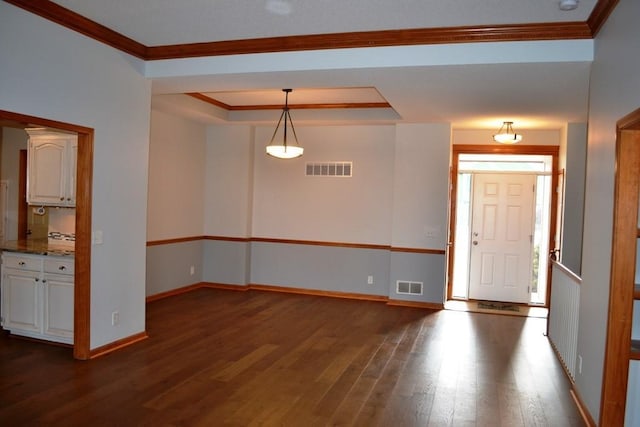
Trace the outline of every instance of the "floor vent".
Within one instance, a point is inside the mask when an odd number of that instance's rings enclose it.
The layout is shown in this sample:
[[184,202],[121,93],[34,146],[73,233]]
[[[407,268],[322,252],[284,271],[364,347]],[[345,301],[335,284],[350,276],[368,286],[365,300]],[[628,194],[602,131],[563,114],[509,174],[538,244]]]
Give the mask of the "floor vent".
[[343,177],[352,177],[352,162],[308,162],[306,165],[306,176],[320,176]]
[[423,282],[401,281],[396,281],[396,293],[398,294],[423,295]]

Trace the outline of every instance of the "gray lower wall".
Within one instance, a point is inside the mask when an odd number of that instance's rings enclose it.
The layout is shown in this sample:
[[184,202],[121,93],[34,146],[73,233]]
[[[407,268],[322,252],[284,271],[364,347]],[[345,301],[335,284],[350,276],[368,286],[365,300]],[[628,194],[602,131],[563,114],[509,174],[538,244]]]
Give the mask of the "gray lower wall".
[[203,281],[207,282],[232,285],[239,285],[243,286],[250,283],[249,276],[250,258],[250,243],[240,241],[204,240],[202,259],[203,261]]
[[[387,249],[354,248],[270,242],[252,242],[212,240],[195,241],[151,246],[147,248],[147,296],[153,295],[201,282],[207,282],[242,286],[248,284],[255,284],[334,292],[387,296],[391,299],[442,304],[444,300],[445,255],[401,252],[393,252]],[[396,284],[398,280],[424,283],[422,295],[396,294]],[[190,276],[190,268],[193,264],[196,273]],[[368,283],[368,276],[373,276],[373,284]]]
[[[203,263],[202,257],[203,249],[203,240],[148,246],[146,253],[146,296],[154,295],[198,283],[202,281]],[[194,274],[191,276],[191,265],[194,269]]]
[[[431,254],[396,252],[390,252],[390,285],[388,293],[390,299],[436,303],[444,303],[445,264],[445,254]],[[396,293],[396,281],[402,281],[423,282],[423,295],[409,295]]]
[[[381,249],[369,249],[293,244],[253,242],[251,250],[251,283],[318,290],[387,296],[388,292],[389,270],[389,251]],[[367,284],[368,276],[373,276],[373,284]]]

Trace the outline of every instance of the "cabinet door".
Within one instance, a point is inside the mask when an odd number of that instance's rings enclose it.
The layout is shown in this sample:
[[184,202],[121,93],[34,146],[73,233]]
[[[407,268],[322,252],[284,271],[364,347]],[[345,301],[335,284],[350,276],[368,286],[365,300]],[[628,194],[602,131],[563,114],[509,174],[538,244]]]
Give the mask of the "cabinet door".
[[[44,314],[43,331],[45,335],[51,336],[52,340],[72,343],[73,339],[74,319],[74,289],[73,276],[57,275],[45,274],[43,278],[44,296],[43,300],[44,310]],[[67,339],[58,339],[53,337],[69,338]]]
[[18,335],[21,331],[35,333],[41,333],[41,320],[40,285],[38,273],[30,273],[5,269],[3,273],[2,282],[3,291],[2,294],[2,309],[3,327]]
[[31,139],[29,149],[28,180],[28,202],[32,204],[61,205],[65,205],[65,192],[66,182],[65,178],[66,150],[66,140],[54,139],[49,140],[45,139]]

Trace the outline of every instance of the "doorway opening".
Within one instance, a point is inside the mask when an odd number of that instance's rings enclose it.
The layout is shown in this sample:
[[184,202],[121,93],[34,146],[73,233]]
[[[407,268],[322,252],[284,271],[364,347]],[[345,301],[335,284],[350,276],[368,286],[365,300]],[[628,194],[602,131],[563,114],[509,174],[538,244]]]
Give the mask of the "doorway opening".
[[[75,249],[74,300],[74,332],[73,355],[75,359],[86,360],[91,357],[90,338],[90,283],[91,261],[91,222],[92,214],[91,210],[92,194],[93,160],[93,129],[81,126],[23,114],[0,110],[0,126],[21,129],[29,127],[44,127],[78,134],[78,144],[76,182],[76,205],[75,228],[76,232]],[[18,228],[25,228],[26,224],[20,224]]]
[[447,300],[464,301],[487,301],[548,307],[550,270],[548,254],[556,248],[556,218],[557,193],[551,190],[557,187],[557,146],[524,146],[518,147],[454,146],[454,155],[452,167],[452,182],[448,268]]

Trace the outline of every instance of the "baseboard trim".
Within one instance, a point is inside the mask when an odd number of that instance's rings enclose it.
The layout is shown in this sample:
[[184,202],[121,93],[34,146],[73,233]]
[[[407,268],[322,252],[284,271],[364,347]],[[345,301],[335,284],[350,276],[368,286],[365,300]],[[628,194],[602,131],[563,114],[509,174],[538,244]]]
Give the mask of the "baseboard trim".
[[549,342],[556,357],[560,362],[566,377],[571,383],[571,388],[569,392],[577,407],[585,424],[589,427],[597,427],[597,425],[594,421],[584,402],[575,388],[575,382],[568,369],[557,348],[555,344],[547,334],[548,343]]
[[319,290],[300,288],[271,285],[257,284],[250,284],[249,289],[254,290],[286,293],[319,296],[348,299],[384,302],[388,301],[388,297],[377,295],[352,293],[344,292]]
[[575,386],[575,382],[574,379],[569,371],[569,370],[558,349],[553,341],[550,337],[551,336],[547,335],[547,338],[557,359],[559,360],[564,372],[567,378],[571,383],[573,388]]
[[147,303],[177,295],[185,293],[202,287],[202,282],[197,283],[178,288],[152,295],[146,297],[146,301]]
[[97,348],[90,351],[89,359],[94,359],[103,356],[146,339],[148,338],[146,331],[135,334],[128,337],[120,339],[111,343]]
[[250,290],[250,285],[238,285],[226,284],[210,282],[201,282],[200,287],[203,288],[208,288],[225,290],[236,291],[246,291]]
[[412,301],[392,299],[388,299],[387,305],[391,306],[395,306],[408,307],[429,309],[438,310],[444,310],[444,303],[436,303],[428,302]]
[[438,310],[444,310],[444,303],[439,303],[401,300],[395,299],[391,299],[387,296],[346,292],[311,289],[251,283],[246,285],[237,285],[209,282],[201,282],[146,297],[146,301],[150,302],[178,295],[202,288],[206,288],[235,291],[249,291],[249,290],[295,294],[347,299],[379,302],[383,302],[390,306],[399,306],[420,308]]
[[576,404],[581,415],[583,420],[588,427],[597,427],[597,425],[592,417],[578,392],[573,387],[570,391],[571,396]]

